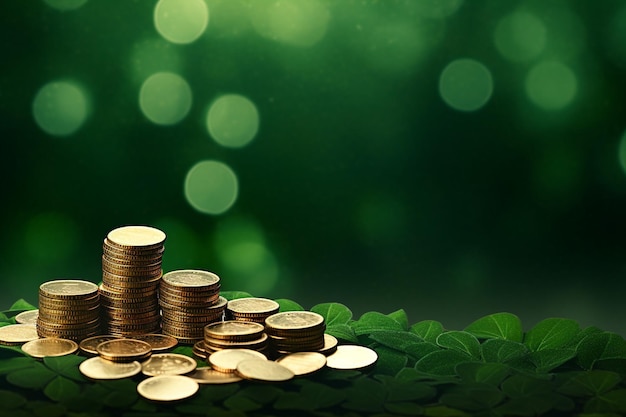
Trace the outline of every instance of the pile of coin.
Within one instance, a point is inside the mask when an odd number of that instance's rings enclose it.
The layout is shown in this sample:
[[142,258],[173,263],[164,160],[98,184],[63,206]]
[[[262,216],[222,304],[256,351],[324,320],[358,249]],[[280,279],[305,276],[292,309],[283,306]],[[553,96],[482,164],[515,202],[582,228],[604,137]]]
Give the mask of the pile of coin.
[[103,323],[106,332],[113,335],[126,336],[158,332],[160,328],[160,314],[158,300],[158,288],[162,273],[162,259],[166,235],[158,229],[146,226],[125,226],[110,231],[104,241],[102,261],[102,284],[100,288]]
[[91,282],[80,280],[54,280],[42,284],[39,289],[39,312],[36,323],[37,333],[40,337],[49,337],[62,338],[77,341],[98,334],[100,330],[100,299],[97,285]]
[[204,327],[204,336],[203,345],[196,348],[203,349],[208,354],[227,349],[249,349],[264,353],[268,348],[268,336],[265,334],[263,325],[258,323],[232,320],[210,324]]
[[268,335],[270,339],[270,344],[273,351],[278,354],[286,354],[294,352],[317,351],[324,348],[325,341],[324,340],[325,322],[323,316],[313,312],[305,311],[290,311],[275,314],[268,317],[265,322],[265,331]]
[[220,279],[216,274],[202,270],[179,270],[166,273],[161,280],[159,291],[159,302],[162,313],[162,333],[177,338],[180,343],[193,344],[204,339],[204,328],[207,324],[223,320],[227,300],[219,295]]
[[267,317],[279,312],[279,304],[271,299],[251,297],[230,300],[227,305],[227,317],[232,320],[249,321],[264,324]]

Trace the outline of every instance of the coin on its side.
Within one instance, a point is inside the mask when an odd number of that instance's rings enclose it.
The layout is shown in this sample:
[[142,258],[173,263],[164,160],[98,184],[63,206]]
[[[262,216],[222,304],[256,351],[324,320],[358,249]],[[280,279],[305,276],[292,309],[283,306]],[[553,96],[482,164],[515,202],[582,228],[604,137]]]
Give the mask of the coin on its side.
[[236,371],[238,363],[244,360],[250,359],[263,360],[267,360],[266,356],[260,352],[248,349],[240,349],[237,348],[233,349],[226,349],[212,353],[208,358],[209,363],[211,364],[212,368],[218,371],[226,373],[232,373]]
[[330,368],[344,370],[358,370],[365,369],[375,364],[378,358],[377,353],[373,350],[364,346],[352,345],[341,345],[337,347],[336,352],[328,356],[326,365]]
[[295,352],[277,359],[276,362],[291,370],[295,376],[309,375],[323,368],[326,364],[326,356],[318,352]]
[[18,314],[15,317],[15,321],[19,324],[36,324],[38,315],[39,315],[39,311],[40,310],[37,309],[33,310],[28,310]]
[[246,379],[250,380],[272,382],[280,382],[292,379],[295,375],[290,369],[278,363],[273,361],[254,359],[248,359],[240,361],[237,365],[236,370],[238,375]]
[[5,345],[19,345],[39,338],[36,327],[31,324],[14,324],[0,327],[0,344]]
[[159,375],[145,379],[137,385],[137,392],[143,397],[149,400],[163,402],[180,400],[193,396],[199,389],[198,382],[191,378],[180,375]]
[[238,382],[243,379],[234,373],[226,373],[215,370],[209,367],[202,367],[198,368],[190,374],[186,375],[201,384],[224,384]]
[[103,358],[109,360],[123,362],[138,360],[146,358],[152,353],[152,349],[149,343],[138,340],[121,338],[123,339],[116,339],[104,342],[98,345],[96,348],[97,353]]
[[93,336],[82,340],[79,345],[80,350],[84,353],[92,355],[97,355],[98,353],[96,349],[98,345],[104,342],[121,338],[119,336],[109,335],[96,335],[98,336]]
[[79,369],[82,374],[88,378],[96,380],[107,380],[120,379],[134,376],[141,372],[141,364],[136,361],[125,363],[119,363],[106,360],[99,357],[93,357],[84,361],[79,365]]
[[329,334],[324,334],[324,345],[322,349],[318,350],[318,352],[323,354],[327,356],[335,352],[337,348],[338,344],[338,340],[333,336]]
[[172,336],[161,334],[143,334],[133,336],[133,339],[142,341],[146,342],[150,344],[153,352],[157,352],[164,351],[174,348],[178,344],[178,340]]
[[146,361],[142,363],[142,373],[147,376],[166,375],[180,375],[189,373],[196,369],[198,363],[193,359],[185,355],[170,353],[161,353],[157,354],[154,354]]
[[71,340],[59,338],[43,338],[30,341],[21,346],[21,350],[33,357],[40,358],[54,356],[62,356],[74,353],[78,350],[78,344]]

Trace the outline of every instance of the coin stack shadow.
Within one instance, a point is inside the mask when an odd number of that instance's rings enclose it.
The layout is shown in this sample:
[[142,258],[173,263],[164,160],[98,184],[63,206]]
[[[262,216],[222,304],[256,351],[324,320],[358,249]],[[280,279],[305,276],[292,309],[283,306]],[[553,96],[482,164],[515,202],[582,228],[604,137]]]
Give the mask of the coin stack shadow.
[[106,238],[103,245],[102,268],[102,283],[100,287],[103,326],[108,334],[123,336],[131,336],[135,334],[141,334],[154,333],[160,331],[160,313],[158,301],[158,288],[160,279],[162,275],[162,257],[164,250],[164,240],[158,243],[145,246],[139,246],[121,245]]
[[159,302],[162,314],[162,333],[176,338],[180,343],[193,345],[204,338],[204,326],[211,323],[222,320],[224,316],[227,300],[219,295],[220,286],[219,277],[211,272],[200,270],[179,270],[166,273],[161,280],[159,291]]
[[42,284],[39,289],[39,312],[36,324],[37,332],[40,337],[48,337],[68,339],[75,341],[79,341],[85,338],[93,336],[100,332],[100,302],[97,285],[88,281],[74,280],[56,280]]

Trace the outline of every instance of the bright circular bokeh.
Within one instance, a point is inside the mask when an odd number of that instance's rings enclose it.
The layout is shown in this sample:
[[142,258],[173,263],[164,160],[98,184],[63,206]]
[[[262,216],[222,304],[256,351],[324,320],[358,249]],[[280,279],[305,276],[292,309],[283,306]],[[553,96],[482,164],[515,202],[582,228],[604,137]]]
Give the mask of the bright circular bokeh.
[[151,121],[156,124],[163,125],[172,125],[177,123],[183,119],[188,113],[192,104],[192,92],[187,82],[180,76],[174,73],[164,72],[154,74],[146,79],[142,85],[139,96],[139,102],[140,108],[144,115]]
[[518,11],[510,14],[502,18],[497,25],[494,36],[494,42],[499,53],[508,60],[515,62],[521,62],[528,61],[538,56],[545,49],[547,38],[547,31],[543,22],[532,14],[527,12]]
[[576,75],[569,67],[558,61],[544,61],[534,66],[529,72],[525,81],[525,86],[526,94],[535,105],[545,110],[560,110],[571,104],[575,97],[578,89],[578,81]]
[[448,64],[441,74],[439,82],[439,92],[441,97],[449,106],[456,110],[463,111],[475,111],[483,107],[489,100],[493,92],[493,80],[490,71],[481,63],[472,59],[462,58],[464,59],[458,59]]
[[208,131],[212,138],[218,143],[223,146],[237,148],[245,146],[256,136],[259,126],[259,115],[256,107],[253,102],[243,96],[235,94],[228,94],[220,97],[213,102],[210,107],[207,114],[206,123]]
[[184,194],[186,199],[192,207],[198,211],[206,214],[217,215],[224,213],[235,203],[238,195],[238,181],[236,175],[230,167],[221,162],[213,160],[205,160],[197,163],[189,170],[186,176],[184,184]]
[[89,112],[89,104],[87,96],[82,88],[71,82],[61,81],[53,81],[43,86],[37,93],[34,99],[32,107],[33,115],[38,126],[48,134],[59,136],[65,136],[70,135],[78,130],[84,124]]
[[154,24],[159,34],[169,41],[178,44],[187,44],[192,42],[199,38],[206,29],[209,21],[209,10],[204,0],[159,0],[154,9]]
[[63,11],[68,11],[77,9],[81,7],[88,2],[86,0],[43,0],[47,5],[58,10]]

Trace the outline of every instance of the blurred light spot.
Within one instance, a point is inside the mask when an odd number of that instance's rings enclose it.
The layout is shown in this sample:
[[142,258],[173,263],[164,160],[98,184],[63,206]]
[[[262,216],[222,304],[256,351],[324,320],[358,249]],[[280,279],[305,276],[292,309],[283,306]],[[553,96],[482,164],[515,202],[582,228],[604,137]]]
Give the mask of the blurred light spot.
[[139,102],[141,110],[148,119],[154,123],[162,125],[169,125],[176,124],[185,117],[191,108],[192,100],[192,92],[187,82],[177,74],[165,72],[160,72],[149,77],[143,84],[140,91]]
[[159,72],[179,72],[181,68],[181,59],[178,50],[175,46],[161,38],[154,38],[137,42],[132,46],[131,64],[134,80],[142,82],[152,74]]
[[621,167],[624,173],[626,174],[626,130],[622,135],[619,143],[618,152],[618,159]]
[[62,81],[55,81],[47,84],[38,91],[33,102],[33,114],[36,122],[41,129],[51,135],[64,136],[72,134],[80,128],[86,119],[88,114],[88,100],[85,92],[74,83]]
[[578,86],[578,82],[576,76],[570,68],[563,64],[557,61],[545,61],[536,65],[531,69],[526,78],[525,85],[526,93],[533,103],[544,110],[558,110],[564,108],[572,102],[576,94]]
[[296,1],[271,0],[251,2],[250,16],[254,29],[263,37],[279,42],[296,46],[309,47],[314,45],[320,41],[326,33],[330,14],[326,7],[318,0],[300,0]]
[[248,99],[240,95],[232,94],[221,96],[211,104],[207,116],[207,128],[209,133],[217,143],[227,147],[239,148],[248,144],[255,136],[258,130],[259,124],[259,115],[255,105]]
[[463,0],[419,0],[414,2],[419,14],[424,17],[434,19],[442,19],[448,17],[457,12],[463,3]]
[[167,236],[166,244],[166,251],[167,255],[163,257],[163,270],[168,271],[179,269],[185,269],[199,267],[200,258],[199,253],[199,245],[194,231],[181,220],[174,218],[163,218],[155,221],[154,226],[165,232]]
[[396,241],[406,228],[406,222],[407,218],[405,208],[401,203],[392,197],[384,195],[377,194],[368,196],[362,201],[357,209],[356,219],[357,223],[357,228],[364,240],[370,243],[384,243]]
[[44,0],[47,5],[58,10],[64,11],[68,11],[77,9],[81,7],[88,2],[86,0]]
[[606,29],[606,48],[608,57],[617,65],[622,68],[626,68],[626,5],[624,5],[612,16]]
[[250,20],[247,16],[247,6],[243,0],[206,0],[211,14],[211,27],[210,32],[212,36],[222,37],[226,36],[231,37],[239,36],[246,33],[250,30],[251,26]]
[[493,90],[493,81],[490,71],[480,62],[470,59],[459,59],[448,64],[441,74],[439,82],[439,91],[442,98],[449,106],[456,110],[465,111],[474,111],[479,109],[485,105],[491,97]]
[[202,35],[208,25],[209,19],[209,10],[204,0],[159,0],[154,11],[154,20],[155,26],[160,35],[171,42],[179,44],[187,44],[192,42]]
[[29,220],[23,233],[25,251],[33,262],[59,262],[67,259],[71,257],[78,246],[79,242],[79,230],[77,225],[69,216],[59,213],[40,213]]
[[543,22],[533,15],[526,12],[514,12],[501,19],[497,25],[495,33],[495,44],[500,54],[510,61],[519,62],[527,61],[537,57],[545,49],[547,32]]
[[187,200],[193,208],[203,213],[217,215],[226,211],[233,205],[237,198],[238,194],[238,183],[236,175],[226,164],[212,160],[206,160],[197,163],[191,168],[187,174],[184,185],[184,193]]

